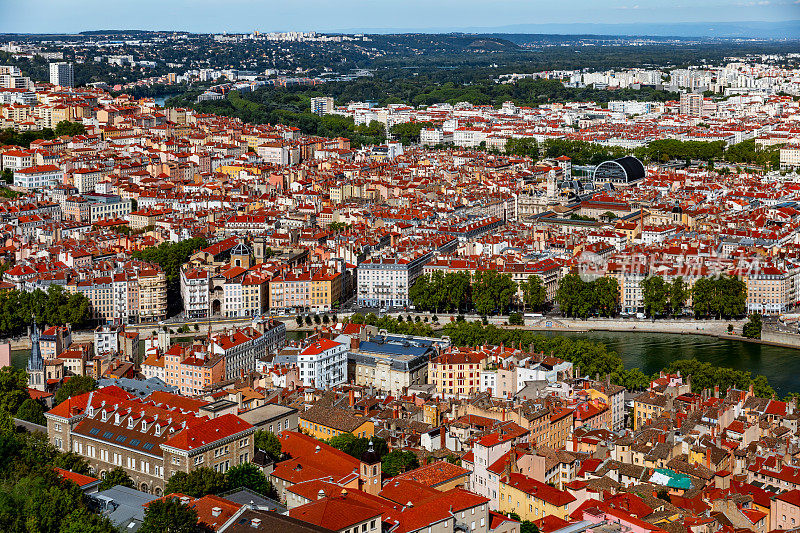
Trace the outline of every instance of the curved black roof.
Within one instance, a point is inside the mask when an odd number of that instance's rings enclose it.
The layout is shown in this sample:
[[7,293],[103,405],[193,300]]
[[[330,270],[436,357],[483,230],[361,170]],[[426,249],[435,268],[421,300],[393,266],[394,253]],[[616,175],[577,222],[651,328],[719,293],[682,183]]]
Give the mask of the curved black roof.
[[617,165],[624,171],[626,178],[626,182],[630,182],[639,180],[645,178],[645,170],[643,165],[639,159],[633,156],[625,156],[617,159],[605,161],[599,164],[595,169],[595,174],[604,167],[608,168]]
[[622,166],[626,173],[629,181],[645,178],[645,170],[643,165],[639,159],[633,156],[627,156],[613,160]]

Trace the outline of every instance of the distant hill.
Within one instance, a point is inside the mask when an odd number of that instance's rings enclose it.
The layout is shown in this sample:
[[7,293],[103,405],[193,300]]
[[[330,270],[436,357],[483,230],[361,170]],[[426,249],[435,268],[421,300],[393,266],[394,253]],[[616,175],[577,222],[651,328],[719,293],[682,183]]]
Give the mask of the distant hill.
[[786,21],[762,21],[679,23],[621,23],[617,24],[599,23],[553,23],[519,24],[494,27],[445,27],[423,28],[353,28],[341,31],[341,33],[361,33],[384,34],[407,33],[444,33],[455,32],[500,34],[504,33],[525,34],[597,35],[610,36],[637,36],[731,38],[782,39],[800,39],[800,20],[788,20]]

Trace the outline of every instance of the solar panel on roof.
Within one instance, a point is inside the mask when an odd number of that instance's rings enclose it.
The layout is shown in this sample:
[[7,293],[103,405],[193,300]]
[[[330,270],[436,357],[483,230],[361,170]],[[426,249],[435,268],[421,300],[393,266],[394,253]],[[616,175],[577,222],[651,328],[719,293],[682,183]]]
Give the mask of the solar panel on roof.
[[91,428],[89,432],[92,435],[97,435],[99,432],[99,428]]
[[110,439],[112,439],[114,435],[113,434],[112,432],[108,431],[107,431],[103,434],[103,438]]

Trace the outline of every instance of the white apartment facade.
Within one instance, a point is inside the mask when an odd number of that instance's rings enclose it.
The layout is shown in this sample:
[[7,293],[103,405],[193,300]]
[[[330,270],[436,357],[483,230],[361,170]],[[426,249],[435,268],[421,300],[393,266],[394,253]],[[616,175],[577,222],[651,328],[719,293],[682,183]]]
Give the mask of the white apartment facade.
[[347,379],[347,345],[328,339],[322,338],[307,346],[300,351],[297,357],[297,365],[300,371],[300,378],[304,385],[324,389],[328,389],[344,383]]

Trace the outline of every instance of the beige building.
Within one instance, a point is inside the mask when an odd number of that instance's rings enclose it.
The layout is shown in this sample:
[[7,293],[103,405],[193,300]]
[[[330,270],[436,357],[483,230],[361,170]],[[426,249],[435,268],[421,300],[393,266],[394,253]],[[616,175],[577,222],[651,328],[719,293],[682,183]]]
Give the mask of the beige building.
[[156,406],[126,394],[99,389],[67,400],[46,413],[49,442],[62,452],[72,451],[88,461],[92,474],[102,478],[111,470],[118,467],[124,469],[134,482],[137,490],[162,495],[167,480],[176,472],[186,472],[205,466],[224,473],[231,467],[251,461],[254,451],[253,426],[231,414],[211,419],[196,416],[197,410],[207,403],[161,392]]
[[142,322],[156,322],[162,320],[166,317],[167,309],[167,287],[165,274],[161,271],[150,269],[139,271],[138,276],[139,298],[139,320]]

